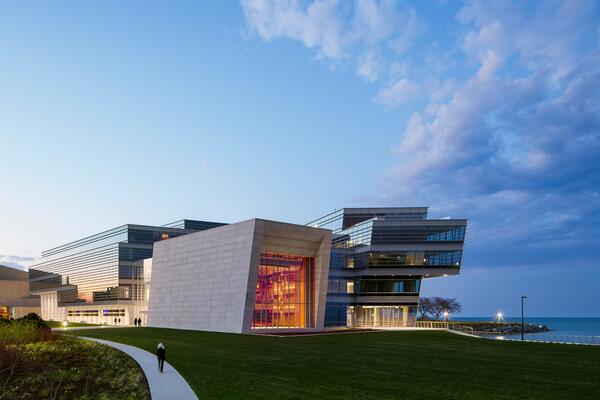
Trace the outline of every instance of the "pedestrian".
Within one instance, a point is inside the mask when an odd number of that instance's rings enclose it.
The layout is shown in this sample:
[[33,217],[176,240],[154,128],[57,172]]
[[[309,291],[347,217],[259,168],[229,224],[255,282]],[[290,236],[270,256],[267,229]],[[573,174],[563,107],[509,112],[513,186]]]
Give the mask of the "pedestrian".
[[114,323],[116,326],[117,322],[117,318],[114,318]]
[[158,367],[160,372],[162,373],[163,371],[164,362],[166,358],[166,349],[162,342],[160,342],[157,347],[157,351]]
[[137,318],[134,318],[134,326],[138,327],[136,326],[138,326],[138,322]]
[[138,326],[141,327],[142,325],[142,321],[140,316],[138,319]]
[[118,321],[119,325],[121,323],[121,319],[119,317]]

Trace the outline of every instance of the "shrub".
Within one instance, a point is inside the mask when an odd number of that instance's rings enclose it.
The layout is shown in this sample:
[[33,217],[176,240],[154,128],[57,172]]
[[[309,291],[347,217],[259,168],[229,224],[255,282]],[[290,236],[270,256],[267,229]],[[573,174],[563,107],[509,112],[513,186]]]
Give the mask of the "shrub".
[[49,329],[50,328],[38,327],[36,323],[37,322],[25,320],[23,321],[13,321],[8,324],[4,324],[0,325],[0,346],[11,345],[23,345],[29,343],[51,339],[51,333]]
[[67,337],[58,337],[54,340],[46,341],[30,341],[25,344],[9,344],[2,347],[5,354],[0,353],[0,359],[6,359],[10,356],[14,366],[11,376],[0,369],[0,400],[24,399],[63,399],[67,400],[108,399],[114,400],[123,399],[148,399],[149,395],[143,373],[133,360],[121,352],[100,344]]
[[45,321],[43,321],[41,317],[38,314],[34,313],[28,313],[28,314],[21,318],[16,320],[17,321],[27,321],[35,323],[38,327],[43,328],[49,328]]

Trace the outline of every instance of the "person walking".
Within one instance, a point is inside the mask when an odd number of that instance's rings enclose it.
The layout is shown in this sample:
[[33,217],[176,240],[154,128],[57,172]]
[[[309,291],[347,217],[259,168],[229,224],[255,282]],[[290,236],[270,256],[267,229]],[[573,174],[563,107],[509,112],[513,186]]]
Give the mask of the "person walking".
[[163,371],[164,362],[166,358],[166,349],[162,342],[160,342],[157,347],[157,351],[158,367],[160,372],[162,373]]
[[114,324],[117,325],[117,318],[114,318]]
[[134,318],[134,326],[137,327],[138,325],[138,319],[137,318],[138,317]]

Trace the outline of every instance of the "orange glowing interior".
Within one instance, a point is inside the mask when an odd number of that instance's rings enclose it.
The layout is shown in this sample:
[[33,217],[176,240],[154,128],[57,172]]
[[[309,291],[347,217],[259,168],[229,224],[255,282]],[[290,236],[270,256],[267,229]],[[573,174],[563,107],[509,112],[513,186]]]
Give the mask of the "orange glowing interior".
[[273,253],[262,253],[259,265],[256,288],[256,299],[253,324],[253,328],[304,328],[313,326],[313,269],[314,259],[310,257],[304,257],[292,255]]

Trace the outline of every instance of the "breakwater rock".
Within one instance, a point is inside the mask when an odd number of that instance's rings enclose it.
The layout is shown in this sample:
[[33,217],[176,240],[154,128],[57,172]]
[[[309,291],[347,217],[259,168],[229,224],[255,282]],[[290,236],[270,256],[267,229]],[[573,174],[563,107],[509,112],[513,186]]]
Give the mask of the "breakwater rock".
[[[475,333],[490,334],[501,334],[508,335],[521,333],[521,324],[516,322],[464,322],[463,325],[472,327]],[[551,330],[548,326],[541,324],[534,324],[526,323],[524,326],[524,333],[533,333],[548,332]]]

